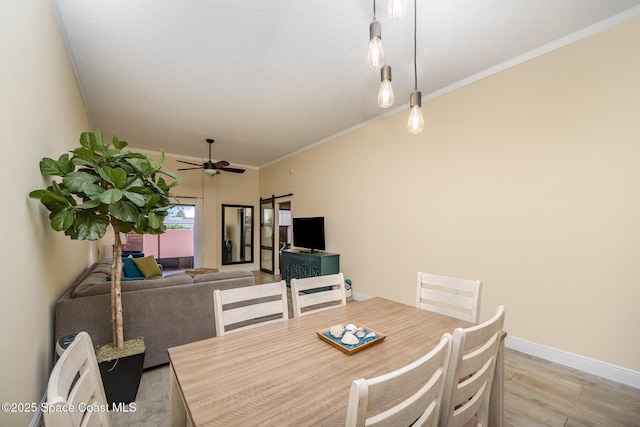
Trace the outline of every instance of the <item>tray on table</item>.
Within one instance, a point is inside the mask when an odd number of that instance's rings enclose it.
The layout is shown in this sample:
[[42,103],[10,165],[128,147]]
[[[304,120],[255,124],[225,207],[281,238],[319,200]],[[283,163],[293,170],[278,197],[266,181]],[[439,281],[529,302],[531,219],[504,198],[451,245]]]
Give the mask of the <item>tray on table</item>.
[[364,326],[354,322],[348,322],[343,324],[343,326],[350,324],[354,324],[357,328],[362,327],[365,334],[374,333],[374,337],[366,337],[359,338],[357,344],[345,344],[340,341],[346,332],[346,329],[340,337],[334,337],[330,332],[331,327],[316,331],[316,334],[323,340],[336,347],[349,355],[383,341],[387,336]]

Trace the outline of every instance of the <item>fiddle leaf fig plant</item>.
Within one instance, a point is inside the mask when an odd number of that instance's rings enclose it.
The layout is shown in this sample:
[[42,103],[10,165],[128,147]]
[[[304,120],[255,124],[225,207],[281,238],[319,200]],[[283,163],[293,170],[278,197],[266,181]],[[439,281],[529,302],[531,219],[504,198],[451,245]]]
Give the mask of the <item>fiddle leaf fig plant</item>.
[[128,144],[114,136],[111,143],[105,143],[100,129],[81,133],[80,147],[62,155],[57,159],[43,158],[40,163],[40,171],[45,176],[60,177],[59,181],[54,178],[49,187],[30,192],[29,196],[40,201],[50,212],[49,218],[52,229],[63,232],[73,240],[99,240],[104,236],[109,225],[113,227],[115,238],[113,258],[111,269],[111,309],[113,332],[113,345],[117,348],[124,348],[121,290],[122,264],[122,244],[119,232],[127,233],[133,231],[139,234],[162,234],[165,230],[164,219],[171,205],[171,189],[180,183],[180,178],[169,172],[160,169],[164,159],[164,152],[156,165],[148,155],[125,150]]

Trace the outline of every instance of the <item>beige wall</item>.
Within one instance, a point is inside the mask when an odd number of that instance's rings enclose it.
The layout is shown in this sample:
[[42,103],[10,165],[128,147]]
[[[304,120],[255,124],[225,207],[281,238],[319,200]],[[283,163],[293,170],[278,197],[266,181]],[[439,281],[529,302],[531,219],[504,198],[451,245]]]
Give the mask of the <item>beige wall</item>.
[[634,370],[640,371],[640,336],[635,329],[640,323],[640,282],[640,127],[640,19],[636,19],[547,54],[427,102],[424,106],[426,127],[417,137],[406,132],[407,112],[402,112],[260,170],[260,196],[292,192],[292,216],[322,215],[326,217],[327,251],[341,253],[341,269],[353,282],[355,292],[413,304],[417,271],[484,280],[481,319],[487,319],[500,303],[507,307],[506,330],[513,336]]
[[[0,202],[0,275],[2,282],[0,289],[0,402],[39,402],[45,389],[53,353],[53,303],[70,283],[93,259],[95,245],[71,240],[49,228],[46,210],[36,201],[28,198],[29,191],[47,186],[37,167],[42,156],[56,157],[75,146],[82,131],[91,128],[60,33],[49,2],[45,0],[7,0],[0,4],[0,41],[3,60],[0,69],[0,141],[2,145],[3,165],[0,171],[2,186]],[[0,412],[0,425],[27,425],[32,414],[11,414]]]

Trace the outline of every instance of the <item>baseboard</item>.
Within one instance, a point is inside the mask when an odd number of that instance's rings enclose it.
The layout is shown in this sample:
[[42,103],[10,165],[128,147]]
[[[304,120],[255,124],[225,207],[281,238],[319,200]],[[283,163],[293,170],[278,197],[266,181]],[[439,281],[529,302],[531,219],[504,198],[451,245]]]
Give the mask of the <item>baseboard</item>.
[[621,367],[558,349],[535,343],[514,337],[508,335],[505,341],[505,347],[515,350],[546,360],[604,378],[639,389],[640,389],[640,372]]
[[355,301],[361,301],[372,298],[373,297],[371,297],[367,295],[352,291],[352,299]]

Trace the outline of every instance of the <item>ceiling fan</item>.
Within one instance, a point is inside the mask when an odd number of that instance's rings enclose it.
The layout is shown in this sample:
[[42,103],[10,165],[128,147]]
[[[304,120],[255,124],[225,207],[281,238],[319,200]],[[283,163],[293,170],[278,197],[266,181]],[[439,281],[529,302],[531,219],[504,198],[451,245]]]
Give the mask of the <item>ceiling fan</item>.
[[197,166],[199,167],[186,168],[182,168],[177,170],[186,170],[203,169],[205,173],[212,176],[219,173],[222,171],[237,173],[244,173],[245,169],[227,167],[231,164],[224,160],[213,163],[211,157],[211,150],[214,139],[206,139],[206,141],[209,145],[209,160],[201,164],[193,163],[180,160],[176,160],[179,162],[191,165]]

